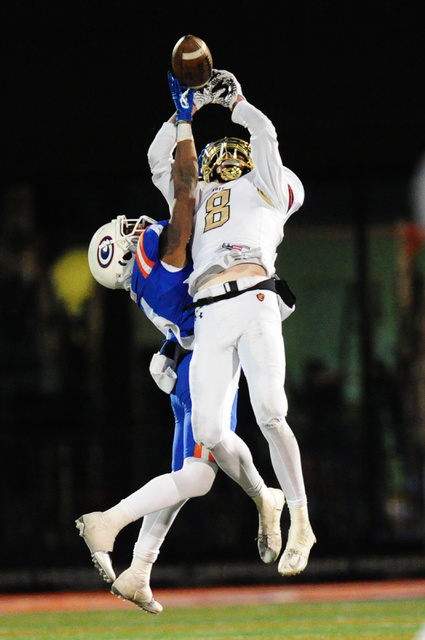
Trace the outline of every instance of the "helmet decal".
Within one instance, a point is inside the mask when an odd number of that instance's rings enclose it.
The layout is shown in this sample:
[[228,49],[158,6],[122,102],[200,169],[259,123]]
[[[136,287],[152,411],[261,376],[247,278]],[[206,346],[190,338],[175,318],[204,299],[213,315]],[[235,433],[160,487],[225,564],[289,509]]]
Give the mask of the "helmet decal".
[[88,250],[88,259],[91,272],[97,282],[109,289],[130,289],[132,272],[135,256],[137,241],[142,231],[148,226],[156,223],[154,219],[144,216],[129,219],[123,214],[100,227],[94,234],[90,242]]
[[111,236],[105,236],[98,245],[97,258],[98,263],[101,268],[107,268],[111,263],[113,259],[114,255],[114,244],[113,240]]

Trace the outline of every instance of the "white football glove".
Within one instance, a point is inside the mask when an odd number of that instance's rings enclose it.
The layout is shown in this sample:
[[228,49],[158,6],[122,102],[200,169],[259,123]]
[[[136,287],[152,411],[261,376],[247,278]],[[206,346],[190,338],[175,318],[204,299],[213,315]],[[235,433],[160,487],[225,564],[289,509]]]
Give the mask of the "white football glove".
[[193,104],[198,112],[204,105],[212,103],[213,98],[210,85],[210,81],[201,89],[195,90],[193,94]]
[[197,111],[207,104],[217,104],[232,109],[236,101],[237,96],[242,94],[241,86],[234,75],[227,71],[213,69],[211,77],[205,87],[194,92],[193,97],[193,102]]
[[236,101],[238,95],[243,95],[241,85],[233,74],[224,70],[215,70],[214,75],[210,78],[212,96],[213,96],[212,102],[228,108],[232,109]]

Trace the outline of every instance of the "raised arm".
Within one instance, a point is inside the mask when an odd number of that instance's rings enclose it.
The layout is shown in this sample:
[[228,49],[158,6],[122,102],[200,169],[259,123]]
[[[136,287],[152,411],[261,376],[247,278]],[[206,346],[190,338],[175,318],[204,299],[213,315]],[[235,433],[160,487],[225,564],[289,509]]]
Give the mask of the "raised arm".
[[225,70],[215,70],[211,80],[211,102],[229,108],[232,113],[232,121],[246,128],[250,135],[251,152],[255,173],[255,184],[283,214],[287,218],[303,204],[304,198],[304,189],[300,180],[290,169],[283,165],[279,150],[279,146],[275,128],[269,118],[245,99],[241,86],[233,74]]
[[176,106],[176,115],[177,141],[174,161],[172,171],[172,176],[174,187],[174,200],[171,215],[171,220],[161,235],[160,256],[162,261],[174,267],[181,268],[185,266],[187,259],[187,246],[192,232],[193,218],[196,190],[198,179],[198,170],[197,155],[192,130],[193,90],[183,93],[178,81],[170,73],[169,82],[172,96]]

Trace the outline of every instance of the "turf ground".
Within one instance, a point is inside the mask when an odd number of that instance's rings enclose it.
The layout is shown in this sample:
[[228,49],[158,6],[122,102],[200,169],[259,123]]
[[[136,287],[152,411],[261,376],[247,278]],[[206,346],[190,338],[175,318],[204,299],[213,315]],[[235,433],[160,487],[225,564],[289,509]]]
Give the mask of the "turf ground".
[[413,640],[425,621],[425,581],[402,581],[398,582],[321,585],[298,585],[294,587],[253,587],[156,591],[155,595],[164,606],[164,612],[158,616],[147,615],[130,603],[121,601],[106,592],[77,593],[0,596],[0,639],[59,640],[70,638],[77,640],[284,640]]

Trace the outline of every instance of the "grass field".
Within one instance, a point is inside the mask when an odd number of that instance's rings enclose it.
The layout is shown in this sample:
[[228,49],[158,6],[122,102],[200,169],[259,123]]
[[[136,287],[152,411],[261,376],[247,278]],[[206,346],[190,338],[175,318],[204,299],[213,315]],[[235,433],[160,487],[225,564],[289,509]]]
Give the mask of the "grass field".
[[70,638],[74,640],[252,640],[329,640],[412,640],[425,621],[425,604],[423,599],[404,600],[268,604],[249,606],[211,606],[191,608],[167,608],[160,616],[153,616],[136,609],[97,611],[80,611],[9,614],[0,616],[0,639],[41,640],[60,640]]

